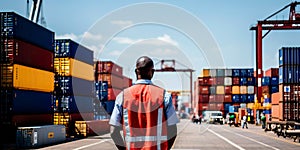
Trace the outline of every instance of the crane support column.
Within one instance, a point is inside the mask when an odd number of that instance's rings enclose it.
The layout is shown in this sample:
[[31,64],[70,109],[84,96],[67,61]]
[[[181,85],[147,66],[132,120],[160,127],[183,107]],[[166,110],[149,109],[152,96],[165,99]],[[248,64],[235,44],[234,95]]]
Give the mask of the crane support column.
[[256,40],[256,59],[256,72],[257,88],[257,102],[260,103],[261,103],[262,93],[262,86],[261,86],[263,74],[262,65],[262,34],[262,24],[258,23],[257,25]]

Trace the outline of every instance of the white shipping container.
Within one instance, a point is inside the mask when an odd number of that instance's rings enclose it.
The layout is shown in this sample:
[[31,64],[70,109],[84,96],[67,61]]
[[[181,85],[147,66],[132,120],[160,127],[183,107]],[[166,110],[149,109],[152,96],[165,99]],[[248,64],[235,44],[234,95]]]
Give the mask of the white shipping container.
[[225,76],[230,77],[232,76],[232,69],[225,69]]
[[224,80],[224,85],[227,86],[231,86],[232,84],[232,78],[230,77],[225,77]]
[[210,69],[210,76],[212,77],[216,77],[217,72],[216,69]]
[[17,131],[16,132],[16,144],[18,148],[35,148],[39,147],[56,143],[59,143],[65,141],[66,137],[66,130],[64,125],[46,125],[42,126],[38,126],[22,127],[18,127]]
[[247,91],[248,94],[254,94],[255,93],[254,88],[254,86],[248,86]]

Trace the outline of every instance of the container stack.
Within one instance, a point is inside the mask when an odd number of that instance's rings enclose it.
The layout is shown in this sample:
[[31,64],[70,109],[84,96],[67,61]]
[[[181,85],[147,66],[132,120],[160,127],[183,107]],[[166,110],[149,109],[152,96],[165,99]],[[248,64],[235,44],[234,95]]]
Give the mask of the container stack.
[[300,121],[300,105],[299,107],[300,99],[300,92],[299,94],[300,88],[300,72],[299,74],[300,68],[300,47],[282,47],[279,51],[279,92],[277,93],[272,94],[272,115],[272,119],[277,120],[296,121]]
[[195,84],[197,93],[196,99],[193,106],[198,105],[196,109],[201,116],[203,110],[219,110],[223,111],[224,117],[229,111],[229,106],[239,106],[246,107],[246,103],[254,103],[254,88],[255,82],[254,73],[254,69],[250,68],[243,69],[202,69],[202,75],[200,76]]
[[13,12],[0,12],[0,19],[1,46],[0,53],[1,88],[0,109],[0,128],[5,132],[4,135],[8,135],[8,138],[3,138],[6,140],[15,138],[16,126],[27,126],[52,124],[52,116],[53,112],[52,107],[52,94],[54,89],[53,56],[53,52],[54,32],[51,31],[17,14]]
[[263,102],[263,108],[264,108],[263,112],[265,115],[268,121],[272,114],[271,108],[272,106],[272,100],[271,96],[274,92],[275,93],[279,92],[279,68],[271,68],[267,70],[266,69],[265,74],[262,79],[262,86]]
[[[111,61],[96,61],[95,64],[95,82],[99,85],[107,81],[107,92],[105,92],[106,89],[102,89],[105,90],[97,92],[105,95],[104,96],[100,95],[100,99],[99,100],[109,115],[112,113],[117,95],[125,88],[126,88],[132,85],[132,79],[129,78],[123,75],[123,68],[117,64]],[[100,89],[102,88],[97,88]]]
[[54,87],[55,87],[53,100],[54,108],[54,124],[61,124],[66,126],[67,136],[73,134],[73,129],[68,127],[74,127],[75,121],[88,120],[94,120],[93,107],[93,100],[94,98],[93,93],[94,89],[93,66],[93,51],[69,39],[56,39],[55,42],[54,61],[55,83]]

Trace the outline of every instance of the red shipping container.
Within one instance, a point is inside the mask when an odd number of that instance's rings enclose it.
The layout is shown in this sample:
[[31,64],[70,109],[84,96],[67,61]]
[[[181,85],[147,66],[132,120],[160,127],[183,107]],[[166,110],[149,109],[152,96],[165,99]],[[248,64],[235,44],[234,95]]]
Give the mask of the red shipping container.
[[209,94],[209,86],[199,86],[199,93],[202,94]]
[[198,110],[201,111],[208,110],[208,103],[199,103],[198,106]]
[[240,78],[238,77],[233,77],[232,80],[232,85],[240,85]]
[[209,95],[199,95],[199,99],[198,103],[208,103],[209,101]]
[[96,74],[96,81],[107,81],[108,83],[108,87],[110,87],[122,89],[124,88],[123,81],[123,77],[117,76],[113,74]]
[[232,94],[232,86],[225,86],[224,91],[225,89],[225,94]]
[[95,68],[96,66],[95,71],[97,73],[104,73],[113,74],[119,76],[123,76],[123,68],[115,63],[111,61],[96,61],[95,64],[96,62]]
[[217,77],[216,80],[216,84],[219,85],[224,85],[224,77]]
[[225,96],[223,95],[216,95],[216,97],[215,101],[218,103],[223,103],[224,101]]
[[209,85],[209,78],[211,77],[203,77],[203,85]]
[[203,77],[198,77],[198,85],[204,85],[204,81]]
[[70,115],[70,122],[81,121],[94,120],[94,114],[93,112],[89,112],[87,113],[72,113],[68,114]]
[[108,88],[108,100],[116,100],[117,95],[122,91],[121,89],[113,88]]
[[225,95],[224,98],[224,102],[226,102],[231,103],[232,101],[232,95]]
[[123,88],[126,88],[132,86],[132,79],[128,77],[124,76],[123,77]]
[[12,40],[4,40],[2,46],[2,50],[4,50],[7,52],[7,56],[4,56],[9,58],[10,62],[8,63],[13,64],[19,64],[35,68],[52,72],[54,71],[54,52],[52,51],[47,50],[23,41],[15,39],[10,39]]
[[12,124],[16,126],[29,126],[42,125],[46,125],[53,124],[53,114],[24,114],[20,115],[13,115],[12,118]]
[[216,95],[209,95],[209,102],[212,103],[216,102]]
[[278,77],[279,75],[279,68],[271,68],[265,71],[265,76],[272,77]]
[[216,85],[217,83],[216,78],[214,77],[210,77],[208,80],[208,85]]

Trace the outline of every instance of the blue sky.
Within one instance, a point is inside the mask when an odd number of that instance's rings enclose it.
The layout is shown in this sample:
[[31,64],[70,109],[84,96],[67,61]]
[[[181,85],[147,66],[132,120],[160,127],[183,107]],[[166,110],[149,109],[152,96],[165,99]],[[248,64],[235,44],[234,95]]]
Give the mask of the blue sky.
[[[279,1],[269,0],[251,0],[246,1],[236,0],[210,1],[198,0],[163,0],[159,1],[131,0],[126,1],[122,0],[109,1],[91,0],[86,1],[78,0],[44,0],[43,7],[43,13],[46,20],[47,28],[55,32],[56,38],[71,38],[95,51],[95,60],[111,60],[116,62],[123,67],[125,75],[135,79],[133,72],[135,59],[140,55],[145,54],[149,55],[154,58],[157,65],[160,59],[176,59],[177,62],[175,67],[182,68],[188,67],[195,70],[193,75],[195,79],[202,69],[217,66],[224,68],[255,68],[255,32],[248,30],[251,26],[292,2],[291,0],[283,0]],[[299,46],[300,31],[292,30],[294,31],[272,31],[263,41],[263,69],[265,70],[271,67],[278,67],[278,49],[283,46]],[[156,83],[169,89],[188,89],[188,74],[178,73],[157,73],[154,79]],[[1,11],[14,11],[26,18],[26,0],[1,0],[0,5]],[[288,17],[288,12],[285,11],[272,19],[281,19]],[[161,5],[161,7],[147,8],[151,4]],[[166,22],[159,20],[165,16],[169,16],[165,18]],[[215,49],[219,54],[215,54]],[[296,9],[300,12],[300,8]],[[146,22],[150,20],[154,22]],[[159,64],[156,68],[160,68]],[[179,85],[176,81],[180,81]]]

